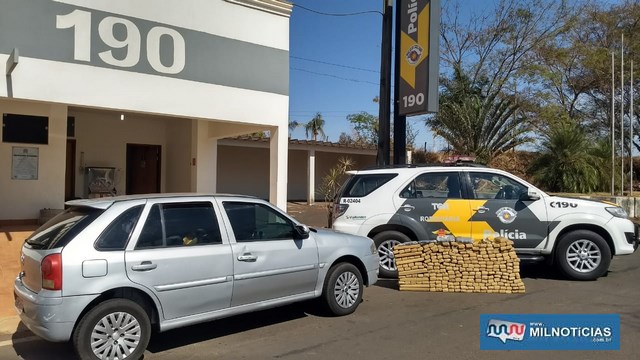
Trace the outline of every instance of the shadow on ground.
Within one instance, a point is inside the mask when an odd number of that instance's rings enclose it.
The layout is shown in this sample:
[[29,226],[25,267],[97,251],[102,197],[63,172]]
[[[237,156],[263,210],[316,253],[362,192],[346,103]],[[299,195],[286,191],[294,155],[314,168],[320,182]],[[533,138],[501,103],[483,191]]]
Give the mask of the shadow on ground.
[[328,316],[322,307],[315,301],[306,301],[303,302],[257,312],[249,313],[168,331],[166,332],[153,334],[147,350],[153,353],[162,352],[172,349],[184,346],[251,330],[310,316]]

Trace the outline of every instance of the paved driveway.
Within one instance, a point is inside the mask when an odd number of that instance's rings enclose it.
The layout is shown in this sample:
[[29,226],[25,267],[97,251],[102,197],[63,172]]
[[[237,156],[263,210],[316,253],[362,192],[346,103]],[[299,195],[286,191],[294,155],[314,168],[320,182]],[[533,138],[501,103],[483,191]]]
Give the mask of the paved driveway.
[[[522,270],[527,293],[521,295],[408,292],[397,292],[394,281],[381,281],[378,285],[365,290],[364,302],[354,315],[340,318],[323,317],[312,304],[299,304],[230,318],[154,335],[144,359],[378,359],[576,359],[640,359],[640,252],[630,256],[616,258],[608,275],[594,282],[573,282],[556,279],[553,274],[536,267],[527,267]],[[575,351],[479,351],[479,316],[484,313],[616,313],[621,315],[621,351],[599,352]],[[70,359],[74,355],[68,344],[51,344],[40,340],[22,339],[14,342],[8,341],[0,345],[0,359]]]

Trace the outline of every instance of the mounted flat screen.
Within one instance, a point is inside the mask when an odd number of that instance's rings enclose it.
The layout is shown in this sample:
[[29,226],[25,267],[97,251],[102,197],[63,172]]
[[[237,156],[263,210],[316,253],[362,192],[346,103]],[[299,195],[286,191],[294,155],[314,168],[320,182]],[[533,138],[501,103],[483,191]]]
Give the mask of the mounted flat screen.
[[2,117],[2,142],[7,143],[46,144],[48,144],[48,117],[27,115],[11,114],[4,113]]

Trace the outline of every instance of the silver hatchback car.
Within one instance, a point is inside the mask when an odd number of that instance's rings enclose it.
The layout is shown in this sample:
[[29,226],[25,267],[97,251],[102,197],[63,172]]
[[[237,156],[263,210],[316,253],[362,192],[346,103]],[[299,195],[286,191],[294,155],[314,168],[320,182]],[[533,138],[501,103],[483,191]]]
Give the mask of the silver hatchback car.
[[373,242],[370,238],[320,229],[309,229],[267,202],[253,197],[230,195],[158,194],[69,201],[67,210],[40,227],[24,243],[21,256],[22,271],[14,282],[15,305],[23,323],[34,333],[49,341],[71,341],[81,359],[137,359],[144,353],[152,330],[161,331],[308,299],[320,298],[330,313],[341,316],[352,313],[361,302],[363,287],[377,282],[379,258]]

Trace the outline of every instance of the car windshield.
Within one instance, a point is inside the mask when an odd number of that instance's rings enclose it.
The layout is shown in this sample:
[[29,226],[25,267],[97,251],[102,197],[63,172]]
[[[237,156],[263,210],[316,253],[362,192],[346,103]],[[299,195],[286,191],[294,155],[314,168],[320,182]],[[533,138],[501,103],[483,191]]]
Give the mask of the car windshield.
[[44,224],[33,233],[26,241],[27,244],[36,249],[51,249],[64,246],[76,235],[81,231],[103,212],[103,210],[86,207],[73,207],[56,216]]

